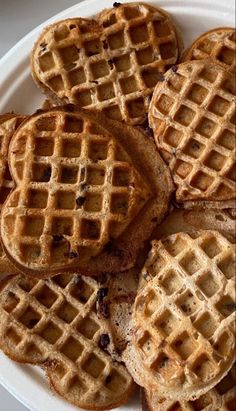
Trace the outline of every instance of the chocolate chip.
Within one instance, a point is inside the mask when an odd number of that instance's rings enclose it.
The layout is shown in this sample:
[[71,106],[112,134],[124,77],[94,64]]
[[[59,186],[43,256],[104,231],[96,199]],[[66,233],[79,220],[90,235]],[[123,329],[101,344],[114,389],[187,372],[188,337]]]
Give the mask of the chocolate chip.
[[110,343],[110,339],[108,334],[102,334],[100,337],[100,339],[98,343],[99,347],[104,350],[104,349],[108,348],[107,347]]
[[192,144],[192,148],[195,150],[197,150],[201,147],[200,146],[197,142],[193,142]]
[[107,296],[108,292],[108,288],[106,287],[102,287],[104,288],[100,288],[97,293],[97,301],[99,302],[103,301],[103,299]]
[[86,197],[79,196],[76,200],[77,207],[80,208],[82,207],[86,199]]
[[55,242],[59,242],[63,240],[64,238],[64,236],[62,235],[53,235],[53,241]]
[[68,253],[64,253],[64,256],[70,258],[68,259],[73,259],[78,257],[79,256],[78,253],[77,253],[73,251],[72,251]]
[[38,319],[33,319],[35,318],[31,319],[30,319],[28,323],[28,327],[31,328],[32,328],[38,323]]
[[110,314],[109,311],[109,307],[107,303],[103,301],[101,302],[99,302],[98,307],[98,311],[104,318],[108,318]]
[[77,274],[76,274],[73,279],[74,284],[78,286],[82,289],[83,288],[83,284],[84,284],[82,280],[81,275]]
[[92,80],[91,82],[95,84],[96,84],[100,83],[96,80]]
[[122,3],[118,2],[114,2],[113,5],[113,7],[117,8],[117,7],[121,6]]
[[74,104],[70,103],[69,103],[65,105],[66,110],[70,112],[72,112],[76,111],[76,108]]
[[173,65],[171,68],[174,73],[176,73],[178,68],[177,67],[176,65]]
[[111,58],[109,61],[108,59],[108,63],[111,69],[113,69],[114,62]]
[[104,248],[104,251],[111,255],[113,255],[115,257],[121,258],[123,257],[123,253],[122,250],[118,249],[116,245],[113,242],[113,240],[110,240],[106,245]]
[[164,75],[162,74],[164,73],[158,73],[158,81],[163,82],[165,79]]
[[149,124],[147,119],[143,125],[144,130],[146,134],[150,137],[153,137],[153,131],[151,127],[150,128]]

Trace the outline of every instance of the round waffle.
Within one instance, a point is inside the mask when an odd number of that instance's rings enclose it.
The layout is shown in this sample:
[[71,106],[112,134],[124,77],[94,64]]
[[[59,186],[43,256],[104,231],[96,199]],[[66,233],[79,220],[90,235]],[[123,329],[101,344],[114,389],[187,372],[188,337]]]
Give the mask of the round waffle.
[[0,347],[6,354],[15,361],[43,366],[49,379],[51,385],[63,398],[79,407],[91,410],[105,410],[117,407],[127,401],[133,390],[133,382],[125,367],[112,359],[108,351],[113,345],[112,336],[105,320],[108,314],[105,308],[104,291],[95,280],[77,275],[60,274],[49,280],[38,280],[17,276],[2,282],[0,294]]
[[[20,124],[24,119],[24,117],[19,115],[12,114],[7,114],[0,115],[0,211],[3,204],[11,190],[13,189],[14,185],[9,169],[7,160],[8,156],[8,151],[11,138],[14,133]],[[8,273],[10,272],[14,274],[18,272],[10,263],[5,254],[0,243],[0,273]]]
[[204,207],[211,206],[217,208],[235,207],[235,105],[235,75],[226,71],[223,67],[210,60],[202,60],[183,63],[166,73],[164,82],[156,86],[150,107],[149,118],[150,124],[153,129],[155,141],[161,153],[170,167],[176,187],[176,200],[185,204],[190,202],[192,206],[204,202]]
[[128,368],[135,380],[148,390],[155,391],[159,398],[185,400],[196,399],[214,387],[227,373],[234,363],[235,357],[235,291],[234,276],[235,250],[234,245],[218,232],[214,231],[202,231],[194,236],[186,233],[180,233],[172,235],[161,241],[154,241],[147,261],[143,270],[150,279],[145,287],[138,292],[133,311],[133,334],[131,342],[128,346],[124,357]]
[[182,48],[182,42],[170,17],[164,10],[141,3],[127,3],[102,12],[97,17],[97,21],[77,18],[57,22],[45,29],[36,43],[32,53],[32,74],[35,81],[42,91],[53,98],[58,104],[71,102],[85,108],[100,110],[110,118],[132,124],[141,124],[146,120],[151,95],[157,82],[162,80],[162,73],[171,65],[176,63]]
[[197,38],[193,43],[186,51],[183,56],[182,61],[197,60],[205,59],[209,57],[216,59],[218,63],[222,64],[225,68],[231,70],[235,68],[236,63],[236,59],[235,55],[236,51],[236,34],[235,29],[231,28],[227,28],[218,28],[208,31]]
[[96,114],[85,111],[78,112],[74,106],[58,108],[32,115],[17,131],[12,141],[9,161],[16,187],[3,206],[2,213],[1,234],[4,248],[11,261],[24,272],[41,277],[63,271],[80,269],[86,273],[97,275],[102,272],[115,272],[129,268],[134,262],[137,254],[143,243],[150,235],[154,227],[163,217],[167,210],[172,184],[168,169],[156,151],[155,144],[140,131],[108,119],[100,113]]
[[236,392],[235,388],[236,382],[236,373],[235,364],[229,372],[216,386],[196,400],[190,401],[165,401],[159,402],[158,398],[155,394],[151,394],[142,389],[142,407],[143,411],[194,411],[198,410],[205,411],[235,411],[236,396]]

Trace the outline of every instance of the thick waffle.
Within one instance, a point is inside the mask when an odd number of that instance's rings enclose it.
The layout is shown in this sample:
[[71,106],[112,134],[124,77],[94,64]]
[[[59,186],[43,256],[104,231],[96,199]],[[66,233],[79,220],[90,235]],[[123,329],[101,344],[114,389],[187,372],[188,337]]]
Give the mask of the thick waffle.
[[236,392],[235,388],[236,382],[236,374],[235,363],[234,365],[227,375],[213,388],[208,392],[196,400],[186,402],[186,401],[178,402],[180,401],[167,401],[159,402],[158,397],[154,394],[150,394],[142,390],[142,407],[143,411],[220,411],[235,411],[236,397]]
[[222,66],[208,60],[185,62],[174,69],[170,69],[165,75],[165,81],[161,84],[156,86],[150,107],[149,120],[154,132],[154,137],[157,145],[170,168],[177,188],[176,193],[177,201],[186,204],[189,200],[193,206],[195,201],[199,206],[199,201],[205,201],[204,205],[209,206],[227,208],[227,206],[235,207],[235,85],[235,75],[225,71]]
[[[144,286],[150,279],[145,271],[141,272],[147,258],[150,247],[149,242],[141,252],[134,268],[126,272],[120,273],[115,276],[110,277],[106,285],[108,289],[107,299],[110,307],[110,314],[109,321],[117,349],[122,353],[130,340],[132,333],[132,315],[133,305],[138,289]],[[158,240],[179,232],[186,232],[194,234],[200,229],[209,230],[216,230],[222,232],[227,238],[233,242],[235,241],[235,218],[229,215],[227,210],[223,211],[219,210],[205,210],[204,212],[199,210],[181,210],[175,209],[165,218],[163,222],[156,227],[151,237],[152,240]],[[229,268],[232,272],[236,269],[233,264],[235,263],[229,259]]]
[[32,116],[17,130],[11,143],[10,164],[12,174],[16,182],[16,188],[8,198],[3,207],[1,229],[3,245],[7,254],[14,264],[25,272],[41,277],[63,271],[79,269],[95,275],[105,271],[113,272],[123,270],[132,265],[142,244],[150,235],[153,229],[167,211],[172,185],[168,169],[156,151],[155,144],[140,131],[108,119],[100,113],[96,114],[86,111],[77,112],[74,106],[63,108],[57,108]]
[[116,407],[127,401],[132,392],[133,386],[132,379],[123,365],[113,361],[106,349],[113,345],[111,333],[105,322],[105,303],[102,298],[104,289],[93,279],[76,275],[57,275],[51,280],[38,280],[17,276],[2,282],[0,297],[0,347],[12,359],[19,362],[42,365],[45,370],[51,385],[63,398],[79,407],[94,410],[105,410]]
[[181,233],[173,235],[164,240],[153,242],[153,246],[143,270],[150,279],[146,286],[139,291],[135,303],[133,313],[133,321],[134,325],[132,343],[127,346],[125,359],[127,367],[136,381],[148,390],[155,391],[159,398],[185,400],[196,399],[214,387],[227,373],[234,363],[235,357],[235,290],[234,277],[235,247],[224,236],[215,231],[202,231],[193,236],[186,233]]
[[113,119],[123,121],[130,124],[141,124],[146,120],[151,95],[157,82],[162,80],[162,73],[171,65],[176,63],[182,47],[182,43],[178,35],[169,15],[161,9],[140,3],[127,3],[102,12],[97,18],[97,20],[71,19],[60,21],[46,28],[39,38],[32,52],[32,74],[35,81],[42,91],[53,98],[58,104],[71,102],[85,108],[100,110]]
[[218,63],[222,64],[225,68],[231,70],[235,68],[236,62],[236,39],[235,35],[236,35],[235,29],[231,28],[218,28],[208,31],[197,38],[193,43],[186,51],[183,56],[182,61],[197,60],[205,59],[209,57],[216,59]]
[[[23,120],[24,118],[23,116],[12,114],[4,114],[0,116],[0,211],[3,204],[11,190],[13,189],[14,185],[8,166],[7,157],[8,159],[8,150],[11,138],[15,131]],[[14,274],[18,272],[10,263],[5,254],[0,243],[0,273],[6,273],[10,272]]]

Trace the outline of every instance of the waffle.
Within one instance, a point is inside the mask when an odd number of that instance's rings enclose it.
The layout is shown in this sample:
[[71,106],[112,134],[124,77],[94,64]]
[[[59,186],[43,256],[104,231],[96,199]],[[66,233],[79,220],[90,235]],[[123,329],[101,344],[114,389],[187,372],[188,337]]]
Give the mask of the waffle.
[[57,108],[31,116],[15,133],[11,146],[10,163],[12,174],[16,182],[16,188],[8,198],[3,207],[2,212],[1,232],[4,249],[11,260],[24,272],[42,278],[63,271],[80,269],[87,274],[97,275],[104,271],[115,272],[129,268],[133,263],[142,244],[150,235],[154,227],[167,211],[172,185],[168,169],[156,152],[154,143],[139,131],[108,119],[100,113],[94,114],[87,111],[76,111],[75,107],[70,105],[64,108]]
[[119,406],[127,401],[133,390],[133,382],[125,367],[118,363],[113,361],[106,348],[113,345],[112,336],[103,316],[98,308],[102,303],[100,285],[93,279],[77,275],[61,274],[50,280],[39,280],[18,276],[9,279],[2,283],[0,295],[0,345],[5,354],[15,361],[43,366],[51,385],[63,398],[79,407],[91,410],[106,410]]
[[154,137],[157,145],[171,170],[176,187],[176,201],[187,205],[189,201],[193,207],[194,203],[198,204],[204,201],[204,206],[221,207],[235,207],[235,105],[235,75],[224,70],[222,66],[208,60],[185,62],[174,69],[170,69],[165,75],[165,81],[161,84],[156,86],[150,107],[149,120],[154,132]]
[[140,3],[127,3],[102,12],[97,17],[97,21],[77,18],[57,22],[45,29],[36,43],[32,53],[32,74],[35,81],[42,91],[59,103],[66,103],[70,102],[86,108],[100,110],[109,117],[116,120],[124,121],[129,124],[142,124],[146,119],[151,96],[156,83],[162,80],[162,73],[171,65],[176,63],[182,48],[182,42],[169,15],[161,9]]
[[143,270],[150,279],[145,287],[138,292],[133,311],[133,332],[132,343],[127,346],[127,351],[124,358],[128,369],[136,381],[148,390],[155,391],[159,398],[185,400],[196,399],[214,387],[227,373],[233,365],[235,358],[235,337],[234,333],[235,313],[235,288],[234,279],[235,247],[225,237],[216,231],[202,231],[192,236],[186,233],[180,233],[172,235],[161,241],[154,241],[147,261]]
[[[13,134],[24,118],[23,116],[12,114],[6,114],[0,115],[0,211],[3,204],[11,190],[13,189],[14,185],[8,166],[7,160],[9,144]],[[0,274],[6,272],[17,273],[16,269],[11,265],[4,252],[0,244]]]
[[235,55],[236,51],[236,44],[235,29],[231,28],[217,28],[206,32],[195,40],[191,46],[187,49],[183,56],[182,61],[197,60],[205,59],[209,57],[217,60],[217,62],[223,65],[225,69],[231,70],[235,68],[236,63],[236,59]]
[[233,240],[236,236],[236,218],[231,214],[231,210],[214,210],[210,209],[204,210],[195,209],[197,210],[174,209],[164,220],[161,224],[156,227],[153,233],[151,238],[158,240],[173,234],[180,232],[185,232],[194,233],[199,230],[214,230],[218,231],[222,233],[228,238]]
[[236,382],[236,376],[235,363],[234,365],[227,375],[213,388],[208,392],[196,400],[190,401],[167,401],[159,402],[155,394],[151,395],[143,390],[142,395],[143,411],[211,411],[235,411],[236,396],[236,392],[235,388]]

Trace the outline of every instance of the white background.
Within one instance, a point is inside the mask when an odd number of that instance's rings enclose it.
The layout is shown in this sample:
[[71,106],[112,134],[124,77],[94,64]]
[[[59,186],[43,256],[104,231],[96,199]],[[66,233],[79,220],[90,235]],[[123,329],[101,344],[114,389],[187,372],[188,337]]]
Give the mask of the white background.
[[[0,58],[20,39],[35,27],[55,14],[79,2],[78,0],[9,0],[0,0]],[[16,400],[0,385],[0,411],[28,411],[28,409],[22,405]]]

